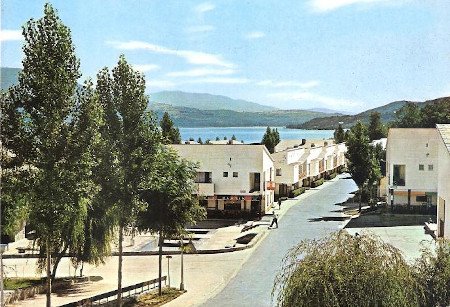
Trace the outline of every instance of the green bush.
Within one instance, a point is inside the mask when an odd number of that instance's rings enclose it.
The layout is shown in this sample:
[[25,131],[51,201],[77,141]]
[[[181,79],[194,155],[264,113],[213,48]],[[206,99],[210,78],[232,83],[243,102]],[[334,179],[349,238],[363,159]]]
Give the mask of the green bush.
[[302,194],[306,191],[306,188],[302,187],[299,188],[291,191],[290,196],[291,197],[296,197]]
[[422,306],[450,306],[450,242],[439,239],[435,250],[423,249],[421,257],[415,262],[415,270],[416,278],[424,291]]
[[336,177],[337,173],[333,172],[334,173],[331,173],[328,177],[329,180],[334,179]]
[[319,179],[315,181],[312,182],[311,185],[312,188],[317,187],[323,184],[324,183],[324,179],[322,178],[320,179]]
[[310,241],[303,241],[291,250],[285,258],[282,269],[275,279],[272,295],[276,295],[276,306],[416,306],[420,305],[423,292],[416,280],[414,272],[404,259],[399,250],[375,237],[370,235],[364,235],[352,236],[345,231],[339,231],[324,238]]

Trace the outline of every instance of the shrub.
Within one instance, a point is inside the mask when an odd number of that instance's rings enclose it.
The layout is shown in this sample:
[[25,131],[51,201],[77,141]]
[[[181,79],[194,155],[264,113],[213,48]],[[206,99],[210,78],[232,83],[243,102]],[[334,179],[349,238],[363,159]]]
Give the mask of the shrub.
[[421,257],[415,262],[415,271],[416,277],[424,292],[422,306],[450,306],[450,242],[439,239],[436,246],[436,250],[433,251],[429,249],[423,249]]
[[291,191],[290,196],[291,197],[296,197],[302,194],[306,191],[306,188],[305,187],[301,187],[297,189]]
[[311,185],[312,188],[317,187],[323,184],[324,183],[324,179],[322,178],[320,179],[319,179],[315,181],[312,182]]
[[339,231],[319,240],[303,241],[290,251],[284,260],[281,272],[277,275],[271,296],[276,296],[276,306],[419,306],[421,294],[420,287],[416,281],[412,268],[406,263],[399,250],[375,237],[370,235],[359,235],[354,237],[343,231]]

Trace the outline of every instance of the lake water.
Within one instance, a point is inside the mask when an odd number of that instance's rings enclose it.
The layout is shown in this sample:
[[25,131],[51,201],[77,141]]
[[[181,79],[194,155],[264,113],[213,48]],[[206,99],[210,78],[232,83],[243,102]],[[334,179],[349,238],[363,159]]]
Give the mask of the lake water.
[[[182,140],[188,140],[193,137],[196,142],[199,137],[205,142],[207,139],[214,140],[218,137],[222,140],[225,136],[230,140],[233,134],[236,136],[236,139],[245,143],[252,143],[261,142],[263,136],[267,127],[209,127],[193,128],[181,127],[179,128]],[[327,139],[333,137],[334,130],[312,130],[292,129],[288,129],[284,127],[275,127],[279,130],[281,140],[294,139]]]

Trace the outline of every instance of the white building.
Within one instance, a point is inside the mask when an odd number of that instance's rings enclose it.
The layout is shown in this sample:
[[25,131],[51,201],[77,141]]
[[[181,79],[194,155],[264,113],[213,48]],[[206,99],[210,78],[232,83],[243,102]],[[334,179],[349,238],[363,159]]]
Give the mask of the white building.
[[345,144],[336,144],[331,140],[308,141],[304,140],[299,141],[295,140],[282,141],[276,148],[275,153],[271,155],[274,159],[275,173],[275,184],[276,182],[275,194],[282,196],[288,196],[292,190],[296,189],[303,186],[310,186],[313,181],[322,178],[328,178],[331,174],[336,172],[340,167],[345,165],[345,155],[346,148]]
[[198,194],[205,197],[204,203],[208,210],[250,211],[250,212],[263,214],[273,205],[275,185],[273,181],[274,175],[274,169],[273,160],[267,148],[263,145],[193,145],[186,144],[182,145],[170,145],[177,151],[181,157],[199,164],[197,182]]
[[438,152],[439,162],[437,191],[438,205],[437,213],[438,213],[437,221],[438,225],[438,236],[450,239],[450,124],[439,124],[436,125],[439,136]]
[[386,160],[387,194],[390,205],[437,205],[438,176],[438,156],[439,134],[436,128],[395,128],[389,130],[387,143]]

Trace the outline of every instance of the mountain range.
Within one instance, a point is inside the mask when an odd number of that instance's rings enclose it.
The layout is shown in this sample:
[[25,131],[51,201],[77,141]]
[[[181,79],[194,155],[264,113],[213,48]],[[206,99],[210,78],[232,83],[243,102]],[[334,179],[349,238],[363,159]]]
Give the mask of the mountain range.
[[373,112],[379,112],[381,121],[384,123],[392,122],[395,118],[395,112],[408,103],[413,103],[422,107],[428,104],[444,102],[449,104],[450,97],[444,97],[422,102],[410,101],[400,101],[392,102],[382,106],[364,111],[355,115],[342,115],[322,117],[318,117],[301,124],[289,125],[287,126],[291,128],[308,129],[335,129],[341,121],[343,128],[349,128],[354,125],[358,121],[368,123],[370,119],[370,114]]
[[[334,129],[341,121],[346,129],[359,121],[368,122],[371,112],[379,112],[381,116],[381,121],[385,123],[394,120],[395,112],[409,101],[397,101],[353,115],[347,115],[323,108],[318,108],[306,110],[284,110],[244,100],[234,99],[224,96],[201,93],[189,93],[178,91],[162,91],[150,94],[149,108],[161,119],[163,112],[168,112],[176,125],[183,127],[205,127],[214,126],[227,127],[250,126],[286,126],[291,128],[312,129]],[[0,71],[1,90],[5,90],[16,83],[20,68],[6,68],[2,67]],[[413,102],[422,106],[445,98],[441,98],[422,102]]]
[[239,112],[258,112],[273,111],[277,110],[276,108],[259,104],[253,102],[237,99],[233,99],[225,96],[208,94],[209,93],[191,93],[179,91],[163,91],[150,94],[150,102],[169,104],[176,107],[184,107],[193,108],[201,110],[231,110]]

